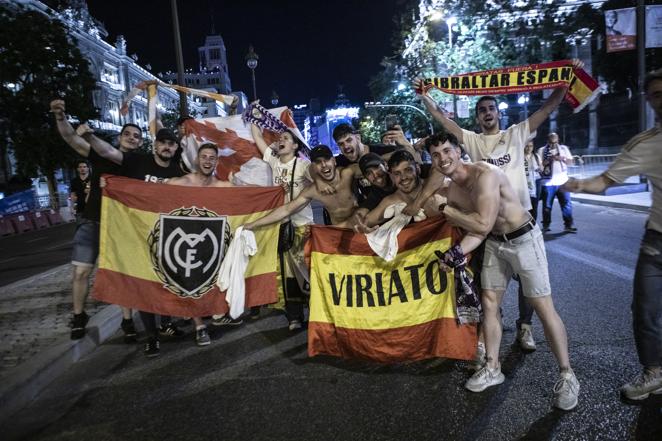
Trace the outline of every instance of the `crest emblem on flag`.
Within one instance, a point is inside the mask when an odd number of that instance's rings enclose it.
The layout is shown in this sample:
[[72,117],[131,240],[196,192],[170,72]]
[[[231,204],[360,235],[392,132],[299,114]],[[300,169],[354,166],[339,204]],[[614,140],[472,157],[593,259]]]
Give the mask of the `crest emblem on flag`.
[[214,286],[231,234],[227,218],[204,208],[191,207],[176,209],[167,214],[161,214],[150,235],[149,242],[153,267],[156,273],[168,290],[183,298],[200,298]]

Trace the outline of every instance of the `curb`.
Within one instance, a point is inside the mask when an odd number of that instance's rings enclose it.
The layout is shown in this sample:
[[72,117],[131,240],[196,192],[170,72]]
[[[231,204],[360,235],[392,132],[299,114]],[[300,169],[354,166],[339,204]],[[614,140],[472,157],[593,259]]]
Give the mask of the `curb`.
[[611,207],[616,208],[620,208],[629,209],[642,212],[649,212],[651,207],[635,204],[631,204],[623,202],[608,201],[596,199],[583,198],[573,193],[572,200],[574,202],[578,202],[583,204],[603,206]]
[[[62,340],[43,352],[17,366],[4,378],[0,387],[0,410],[1,408],[0,424],[3,423],[33,400],[46,387],[59,376],[65,372],[71,365],[94,350],[117,332],[122,318],[121,308],[113,305],[109,305],[90,317],[87,327],[87,332],[84,338],[79,340]],[[16,284],[27,283],[24,281],[20,281]]]

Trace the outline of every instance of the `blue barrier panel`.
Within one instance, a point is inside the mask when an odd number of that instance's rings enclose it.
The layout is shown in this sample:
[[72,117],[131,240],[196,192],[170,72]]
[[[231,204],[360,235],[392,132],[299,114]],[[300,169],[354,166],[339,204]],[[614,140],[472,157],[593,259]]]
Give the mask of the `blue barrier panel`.
[[4,215],[29,211],[35,208],[35,199],[33,190],[26,190],[21,192],[15,193],[0,200],[0,215]]

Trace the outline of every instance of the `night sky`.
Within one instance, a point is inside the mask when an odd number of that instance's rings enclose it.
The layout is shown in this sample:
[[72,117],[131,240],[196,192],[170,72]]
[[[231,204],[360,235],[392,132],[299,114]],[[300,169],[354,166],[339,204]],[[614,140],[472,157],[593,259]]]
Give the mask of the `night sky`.
[[[331,105],[336,97],[338,84],[344,85],[344,92],[353,104],[360,104],[371,98],[367,83],[380,69],[379,64],[383,57],[392,55],[391,41],[395,27],[393,20],[404,0],[357,1],[341,0],[301,0],[264,1],[242,0],[229,1],[207,0],[178,0],[179,15],[185,67],[197,69],[198,63],[197,49],[212,29],[212,16],[216,32],[223,37],[227,51],[229,73],[233,90],[243,90],[250,98],[252,89],[249,70],[244,60],[249,44],[253,44],[259,56],[259,62],[256,72],[258,97],[268,103],[273,89],[279,94],[281,104],[290,105],[308,103],[311,98],[318,97],[324,106]],[[118,33],[124,35],[127,41],[127,53],[139,55],[139,65],[151,64],[153,73],[177,70],[171,20],[170,1],[164,0],[131,1],[123,0],[88,0],[88,6],[92,16],[104,23],[109,34],[108,41],[113,44]]]

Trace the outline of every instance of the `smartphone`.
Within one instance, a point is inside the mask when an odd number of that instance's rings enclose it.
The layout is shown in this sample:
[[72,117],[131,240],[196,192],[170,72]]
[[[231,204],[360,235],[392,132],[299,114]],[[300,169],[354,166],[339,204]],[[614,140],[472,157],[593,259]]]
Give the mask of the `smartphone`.
[[398,115],[390,114],[388,115],[387,115],[384,122],[385,128],[385,130],[392,130],[397,126],[399,125]]

